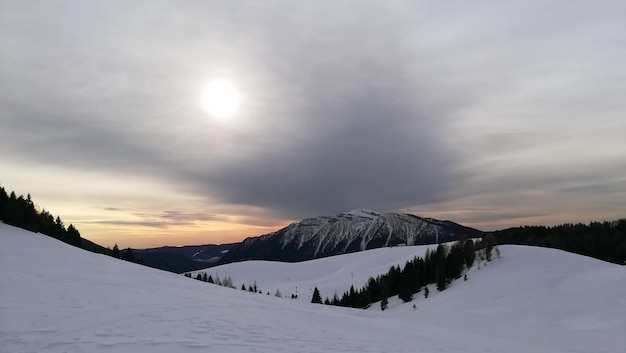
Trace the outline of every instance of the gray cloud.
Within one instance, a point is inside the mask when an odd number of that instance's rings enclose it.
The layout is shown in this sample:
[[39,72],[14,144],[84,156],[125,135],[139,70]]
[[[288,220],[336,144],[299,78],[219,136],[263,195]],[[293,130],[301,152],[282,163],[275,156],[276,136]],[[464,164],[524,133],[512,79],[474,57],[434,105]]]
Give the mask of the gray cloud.
[[106,211],[123,211],[123,209],[115,207],[95,207]]
[[166,210],[161,212],[155,213],[136,213],[135,215],[139,217],[148,219],[151,218],[161,219],[165,221],[170,222],[170,224],[189,224],[195,221],[222,220],[224,220],[224,217],[217,215],[207,214],[203,213],[199,213],[185,212],[177,210]]
[[[3,128],[0,132],[0,160],[4,165],[19,161],[153,178],[226,204],[268,207],[285,219],[331,213],[359,207],[387,210],[451,201],[459,197],[509,190],[514,193],[530,189],[585,195],[598,191],[615,190],[624,179],[624,158],[614,151],[626,147],[618,131],[626,129],[622,116],[625,108],[621,92],[626,88],[626,29],[619,15],[626,9],[615,2],[573,3],[566,1],[507,3],[474,2],[471,8],[460,4],[410,1],[341,3],[252,2],[241,4],[205,2],[176,7],[165,1],[91,4],[79,1],[51,2],[7,3],[0,8],[0,41],[5,46],[0,61],[0,110]],[[217,75],[232,77],[244,94],[241,114],[231,126],[219,126],[195,105],[203,82]],[[188,219],[184,214],[163,214],[161,218]],[[599,165],[593,174],[584,170]]]
[[87,221],[82,223],[91,224],[113,226],[121,226],[142,227],[146,227],[162,229],[166,228],[172,224],[168,222],[150,221],[135,221],[113,220],[104,220],[100,221]]
[[[191,225],[196,221],[225,220],[223,216],[200,213],[193,213],[176,210],[166,210],[161,212],[149,213],[134,213],[133,215],[139,219],[137,220],[124,220],[120,219],[98,220],[83,222],[89,224],[113,225],[118,226],[126,226],[147,227],[163,229],[174,226],[182,226]],[[106,209],[111,211],[111,208]]]
[[[368,67],[362,67],[363,73],[381,84],[365,84],[329,98],[338,91],[324,92],[322,87],[314,87],[323,92],[312,95],[311,100],[323,104],[299,115],[304,122],[292,140],[286,141],[282,150],[268,149],[243,160],[227,164],[209,179],[224,198],[238,202],[279,208],[298,216],[340,211],[358,207],[393,209],[414,202],[432,202],[453,178],[454,174],[445,167],[454,162],[454,157],[447,154],[440,142],[436,121],[405,98],[405,93],[408,88],[393,81],[402,79],[402,73],[392,72],[379,73]],[[336,76],[341,83],[342,75],[338,72]]]

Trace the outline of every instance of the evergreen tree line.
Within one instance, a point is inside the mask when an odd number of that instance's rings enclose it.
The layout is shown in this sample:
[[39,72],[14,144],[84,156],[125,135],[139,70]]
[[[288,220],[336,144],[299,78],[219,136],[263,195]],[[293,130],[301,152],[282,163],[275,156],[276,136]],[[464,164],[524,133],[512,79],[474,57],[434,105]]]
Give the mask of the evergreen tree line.
[[118,245],[116,243],[112,249],[108,248],[104,249],[100,249],[99,253],[101,253],[123,260],[140,264],[145,265],[143,258],[135,256],[130,247],[120,252]]
[[626,218],[615,221],[592,222],[588,225],[582,224],[564,224],[551,227],[539,226],[527,226],[506,229],[494,232],[498,244],[510,244],[538,246],[558,249],[622,265],[626,264]]
[[[198,272],[195,277],[190,273],[185,273],[184,276],[190,278],[195,278],[196,280],[235,289],[236,287],[233,282],[230,276],[225,277],[222,281],[217,275],[215,279],[210,275],[205,272],[202,273]],[[262,290],[257,286],[256,280],[253,285],[246,286],[245,284],[242,284],[241,289],[243,291],[250,291],[248,292],[263,294]],[[280,290],[277,288],[273,295],[282,299],[283,296]],[[290,298],[293,299],[297,299],[297,294],[292,294]],[[270,295],[269,291],[265,294]]]
[[[210,275],[205,272],[202,273],[198,272],[195,277],[193,277],[191,273],[185,273],[184,276],[190,278],[195,278],[197,280],[230,288],[236,288],[230,276],[228,276],[221,280],[217,275],[215,279]],[[256,282],[254,285],[254,290],[256,293],[257,287],[256,289]],[[251,286],[249,291],[253,291]]]
[[[364,287],[357,290],[353,286],[339,298],[336,293],[332,299],[326,297],[324,304],[356,308],[366,308],[372,303],[381,301],[381,309],[386,310],[387,298],[396,295],[405,302],[413,301],[413,296],[429,284],[435,284],[439,291],[444,291],[453,280],[460,278],[465,268],[470,268],[475,262],[477,250],[484,249],[485,259],[491,262],[492,252],[495,246],[495,238],[489,237],[482,240],[475,241],[469,240],[458,241],[451,245],[439,244],[434,251],[428,250],[423,258],[416,256],[405,264],[403,268],[399,266],[392,266],[387,273],[374,277],[370,277]],[[312,299],[312,303],[323,303],[319,290],[315,287]]]
[[90,248],[86,247],[78,229],[71,224],[66,228],[63,222],[59,216],[55,217],[49,212],[44,209],[38,211],[36,206],[32,200],[29,193],[25,198],[23,195],[17,196],[13,190],[9,195],[4,188],[0,186],[0,221],[10,225],[34,232],[40,233],[62,241],[68,244],[94,252],[101,253],[120,259],[141,264],[144,264],[143,259],[135,257],[130,248],[120,251],[116,243],[112,249],[95,245]]
[[71,224],[66,228],[63,222],[59,216],[55,217],[44,209],[38,211],[29,194],[25,197],[22,195],[16,196],[15,192],[7,193],[3,187],[0,187],[0,220],[7,224],[28,230],[34,232],[38,232],[57,239],[74,246],[82,248],[83,244],[79,231]]

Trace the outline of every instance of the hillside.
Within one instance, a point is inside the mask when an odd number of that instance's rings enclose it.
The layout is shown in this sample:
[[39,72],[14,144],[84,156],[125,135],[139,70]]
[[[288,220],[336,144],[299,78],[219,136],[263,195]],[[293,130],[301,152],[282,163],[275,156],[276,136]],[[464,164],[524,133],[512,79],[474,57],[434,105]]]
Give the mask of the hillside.
[[235,243],[228,244],[216,245],[212,244],[192,246],[182,246],[180,247],[168,246],[144,249],[132,249],[135,256],[142,259],[144,264],[151,267],[161,269],[172,272],[178,273],[200,269],[218,261],[222,255],[236,245]]
[[[502,258],[471,273],[468,282],[455,282],[450,288],[427,299],[416,299],[416,311],[411,303],[402,305],[393,300],[388,311],[347,309],[313,304],[219,287],[71,247],[54,239],[0,224],[0,280],[3,284],[0,290],[0,344],[5,352],[59,352],[63,351],[116,352],[281,352],[441,352],[621,352],[626,345],[626,298],[626,271],[623,267],[555,250],[515,246],[501,247]],[[315,269],[320,263],[310,262],[297,272],[308,270],[312,277],[321,276]],[[336,264],[335,273],[356,259],[345,258],[346,262]],[[311,283],[322,282],[323,278],[311,278]],[[368,257],[369,251],[353,254]],[[394,249],[389,252],[391,264]]]
[[214,278],[225,278],[229,275],[238,289],[243,283],[247,287],[256,283],[259,289],[264,293],[269,292],[274,295],[277,289],[285,296],[289,297],[293,294],[298,294],[298,301],[310,302],[315,286],[319,289],[323,297],[332,297],[336,292],[339,296],[353,285],[356,289],[362,286],[367,282],[369,277],[387,272],[391,266],[402,265],[416,256],[423,256],[428,248],[435,249],[437,245],[424,245],[373,249],[365,251],[295,263],[253,260],[217,266],[197,271],[191,273],[193,278],[199,273],[206,273]]

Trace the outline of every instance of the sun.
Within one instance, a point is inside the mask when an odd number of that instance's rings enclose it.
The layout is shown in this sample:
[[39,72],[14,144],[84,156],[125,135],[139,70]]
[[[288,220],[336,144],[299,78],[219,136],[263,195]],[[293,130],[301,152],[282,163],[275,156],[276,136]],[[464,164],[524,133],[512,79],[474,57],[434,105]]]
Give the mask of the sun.
[[237,112],[240,100],[240,96],[234,85],[228,80],[219,79],[211,81],[206,87],[203,98],[204,98],[204,105],[208,112],[215,117],[220,118],[228,118],[232,116]]

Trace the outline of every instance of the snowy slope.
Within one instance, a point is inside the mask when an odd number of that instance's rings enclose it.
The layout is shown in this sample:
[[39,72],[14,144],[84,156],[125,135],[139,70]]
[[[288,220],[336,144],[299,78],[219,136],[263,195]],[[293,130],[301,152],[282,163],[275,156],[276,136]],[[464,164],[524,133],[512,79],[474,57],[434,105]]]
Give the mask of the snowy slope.
[[[626,267],[610,264],[590,258],[551,249],[519,246],[503,246],[499,250],[503,256],[486,265],[484,261],[479,269],[476,265],[468,274],[469,281],[457,281],[446,291],[439,293],[431,286],[429,299],[425,300],[422,292],[416,295],[413,303],[404,306],[397,297],[390,301],[390,310],[380,313],[378,305],[370,308],[387,317],[415,320],[417,314],[428,322],[442,327],[489,336],[497,331],[497,336],[524,342],[530,337],[542,343],[570,341],[579,347],[593,347],[593,352],[612,352],[610,336],[626,345],[626,341],[620,331],[626,329]],[[336,292],[340,297],[352,284],[358,289],[364,285],[369,277],[388,272],[389,266],[402,265],[415,256],[423,256],[427,248],[436,248],[431,246],[385,248],[292,264],[266,261],[253,261],[223,265],[199,271],[223,278],[228,275],[238,287],[256,282],[260,289],[273,294],[277,289],[288,298],[298,286],[299,301],[310,302],[313,288],[317,286],[323,297],[332,297]],[[407,309],[416,304],[417,311]],[[626,352],[626,348],[616,351]]]
[[356,289],[362,287],[370,277],[385,273],[393,266],[398,265],[402,266],[408,261],[417,256],[423,257],[427,248],[436,249],[436,245],[410,246],[374,249],[360,252],[295,263],[291,263],[267,261],[250,261],[227,264],[191,272],[193,278],[199,273],[206,273],[214,278],[221,278],[230,277],[237,289],[243,284],[247,287],[256,283],[258,288],[265,293],[269,292],[273,295],[278,289],[285,298],[297,293],[299,301],[310,302],[314,288],[319,288],[322,298],[331,297],[336,293],[339,297],[353,285]]
[[[480,270],[473,269],[467,282],[461,281],[454,282],[452,287],[426,300],[421,297],[416,303],[422,316],[428,317],[433,325],[484,335],[493,335],[510,341],[529,342],[542,346],[553,345],[570,352],[626,352],[626,266],[615,265],[590,258],[552,249],[521,246],[505,246],[500,248],[502,256],[487,266],[482,266]],[[388,312],[391,317],[407,319],[413,317],[400,307],[395,307]]]
[[393,302],[388,311],[345,309],[319,305],[214,286],[187,278],[76,249],[50,238],[0,224],[0,299],[0,345],[2,352],[352,352],[624,352],[626,325],[625,318],[626,268],[552,250],[517,247],[502,247],[502,259],[471,273],[469,281],[456,283],[447,291],[416,300],[417,309]]

